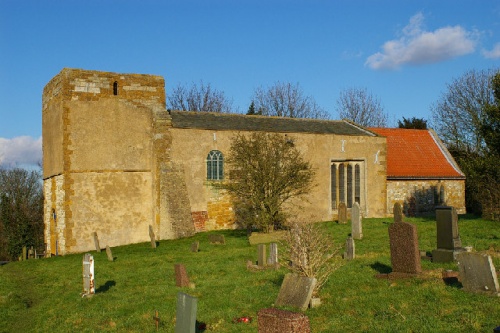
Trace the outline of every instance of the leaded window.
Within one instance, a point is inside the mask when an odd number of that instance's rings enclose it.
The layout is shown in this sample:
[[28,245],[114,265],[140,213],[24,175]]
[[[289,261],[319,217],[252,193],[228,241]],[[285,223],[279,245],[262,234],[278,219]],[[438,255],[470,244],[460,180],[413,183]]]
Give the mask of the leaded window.
[[207,180],[222,180],[224,175],[223,155],[220,151],[216,150],[211,150],[207,157]]

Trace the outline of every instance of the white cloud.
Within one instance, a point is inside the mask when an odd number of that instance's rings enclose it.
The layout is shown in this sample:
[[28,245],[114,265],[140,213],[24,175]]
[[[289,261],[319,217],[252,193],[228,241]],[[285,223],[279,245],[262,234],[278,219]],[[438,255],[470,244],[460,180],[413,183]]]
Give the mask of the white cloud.
[[497,43],[491,51],[483,50],[482,54],[483,52],[484,57],[491,59],[496,59],[500,58],[500,43]]
[[21,136],[10,139],[2,138],[0,136],[0,166],[6,166],[8,167],[26,165],[35,165],[41,162],[42,158],[42,137],[36,138],[25,136]]
[[447,26],[431,32],[423,30],[424,17],[422,13],[418,13],[411,18],[409,24],[401,30],[402,37],[385,42],[382,48],[384,50],[368,57],[364,64],[375,70],[382,69],[396,69],[406,64],[417,65],[438,62],[474,52],[476,45],[476,33],[468,32],[460,26]]

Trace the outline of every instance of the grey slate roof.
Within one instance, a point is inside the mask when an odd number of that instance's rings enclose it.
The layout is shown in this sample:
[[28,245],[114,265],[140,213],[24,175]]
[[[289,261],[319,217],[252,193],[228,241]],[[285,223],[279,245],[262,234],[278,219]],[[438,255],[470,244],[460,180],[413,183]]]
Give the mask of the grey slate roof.
[[285,132],[292,133],[297,132],[321,134],[329,134],[359,136],[378,136],[378,135],[355,124],[344,120],[339,121],[291,118],[260,116],[250,116],[239,114],[233,114],[202,112],[170,111],[173,128],[189,128],[215,130],[257,131],[274,132]]

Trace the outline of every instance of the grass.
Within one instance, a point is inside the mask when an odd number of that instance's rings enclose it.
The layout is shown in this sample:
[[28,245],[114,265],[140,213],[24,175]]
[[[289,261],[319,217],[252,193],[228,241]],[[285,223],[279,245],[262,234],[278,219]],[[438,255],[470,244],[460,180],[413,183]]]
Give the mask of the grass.
[[[158,309],[160,318],[160,331],[174,332],[177,292],[182,291],[198,298],[198,321],[206,324],[206,332],[257,332],[257,313],[259,309],[273,306],[286,270],[246,271],[246,261],[257,259],[257,245],[250,245],[245,231],[220,231],[226,238],[226,245],[211,245],[205,232],[189,238],[162,242],[153,250],[148,243],[112,248],[115,262],[108,262],[105,251],[98,253],[94,252],[97,293],[91,298],[82,298],[82,254],[10,263],[0,267],[0,332],[156,332],[153,316]],[[422,261],[423,273],[421,277],[402,280],[376,279],[375,274],[390,272],[390,257],[387,219],[364,219],[363,224],[363,240],[356,241],[356,259],[345,263],[330,278],[320,293],[322,306],[307,310],[313,332],[490,332],[500,324],[500,303],[498,297],[463,292],[459,284],[446,285],[440,277],[444,269],[458,270],[455,263],[441,264]],[[500,224],[465,216],[458,221],[463,246],[472,245],[476,251],[487,251],[492,257],[496,267],[500,267]],[[436,228],[433,219],[408,219],[417,226],[421,250],[432,251],[436,246]],[[343,245],[351,226],[327,222],[320,225],[333,241]],[[183,263],[196,289],[175,287],[174,263]],[[254,320],[250,323],[233,323],[233,319],[250,315]],[[195,241],[200,241],[200,252],[192,253],[189,246]]]

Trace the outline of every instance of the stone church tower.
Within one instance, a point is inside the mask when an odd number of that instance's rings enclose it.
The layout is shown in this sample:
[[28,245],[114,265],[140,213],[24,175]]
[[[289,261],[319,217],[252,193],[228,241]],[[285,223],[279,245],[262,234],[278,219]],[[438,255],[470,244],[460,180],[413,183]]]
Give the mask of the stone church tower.
[[171,120],[165,108],[165,80],[159,76],[90,71],[65,68],[44,87],[42,108],[44,204],[45,240],[50,254],[62,254],[86,251],[93,248],[92,234],[96,232],[103,247],[149,241],[148,229],[151,224],[158,239],[171,239],[194,234],[189,202],[185,186],[176,180],[176,167],[170,162],[169,149],[171,142],[170,132],[166,130],[171,124]]

